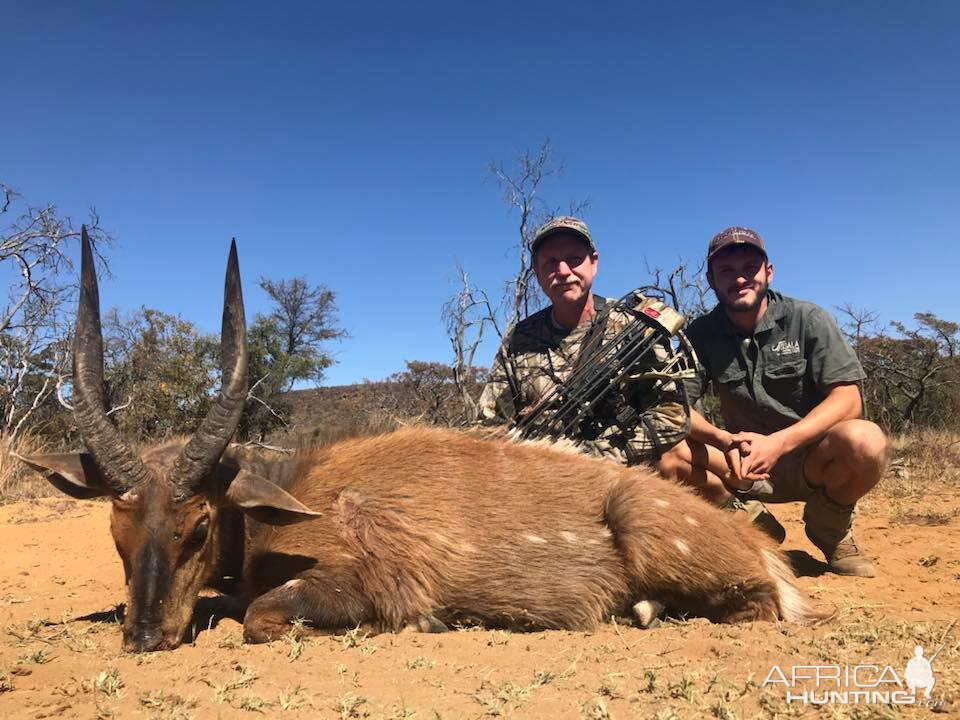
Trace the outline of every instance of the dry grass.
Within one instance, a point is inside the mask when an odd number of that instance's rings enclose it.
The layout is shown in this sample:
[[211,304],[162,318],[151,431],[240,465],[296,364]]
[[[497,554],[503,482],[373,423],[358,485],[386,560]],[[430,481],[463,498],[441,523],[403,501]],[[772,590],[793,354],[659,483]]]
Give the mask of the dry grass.
[[954,492],[960,483],[960,434],[946,431],[922,430],[905,435],[895,436],[890,439],[890,464],[878,487],[859,502],[859,508],[866,513],[888,515],[893,525],[919,525],[938,526],[947,524],[960,515],[960,511],[931,502],[930,498],[945,492]]
[[889,471],[880,488],[892,497],[914,497],[925,494],[930,483],[954,483],[960,479],[960,435],[954,432],[923,430],[891,438],[891,459]]
[[13,439],[12,443],[0,440],[0,504],[5,504],[49,496],[57,491],[40,475],[9,453],[13,452],[25,456],[44,452],[48,449],[44,440],[39,436],[26,432]]
[[192,716],[191,711],[197,704],[193,698],[185,698],[175,693],[157,689],[146,692],[140,695],[139,704],[146,712],[149,718],[157,720],[191,720]]

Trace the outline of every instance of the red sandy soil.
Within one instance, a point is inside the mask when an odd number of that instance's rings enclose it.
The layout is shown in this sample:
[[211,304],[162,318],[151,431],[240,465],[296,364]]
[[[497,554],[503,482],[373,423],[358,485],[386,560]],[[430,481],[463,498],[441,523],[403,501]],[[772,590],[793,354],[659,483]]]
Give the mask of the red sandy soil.
[[803,536],[798,505],[774,508],[788,529],[786,549],[800,572],[802,585],[821,607],[836,607],[835,617],[815,627],[759,623],[736,626],[712,625],[703,620],[671,621],[653,631],[612,623],[595,632],[514,633],[474,629],[438,634],[385,634],[367,638],[358,633],[244,647],[238,622],[216,619],[190,643],[174,651],[138,655],[123,653],[114,614],[124,599],[122,568],[109,536],[107,503],[49,499],[0,507],[0,718],[221,718],[271,716],[342,718],[412,718],[549,717],[730,718],[811,716],[865,718],[926,716],[932,708],[832,704],[816,707],[787,702],[784,684],[762,684],[775,664],[788,674],[792,665],[890,665],[900,676],[917,643],[924,646],[927,657],[944,644],[933,665],[937,683],[932,693],[937,711],[952,713],[960,702],[960,623],[950,627],[960,614],[960,498],[957,488],[932,483],[918,490],[875,493],[858,519],[858,538],[879,569],[874,580],[826,575],[818,553]]

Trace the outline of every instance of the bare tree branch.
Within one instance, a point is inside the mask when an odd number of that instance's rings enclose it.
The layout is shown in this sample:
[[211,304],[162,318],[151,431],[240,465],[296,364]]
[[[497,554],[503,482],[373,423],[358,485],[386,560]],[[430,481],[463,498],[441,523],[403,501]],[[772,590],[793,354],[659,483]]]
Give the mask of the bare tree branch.
[[132,396],[128,396],[126,402],[120,405],[115,406],[108,410],[106,413],[108,416],[114,413],[129,407],[132,403]]
[[[509,248],[516,260],[515,273],[504,283],[501,303],[495,308],[485,290],[470,284],[466,271],[461,267],[457,268],[460,289],[445,305],[442,312],[454,355],[452,366],[454,379],[463,405],[463,415],[470,423],[476,418],[478,409],[469,387],[476,384],[477,370],[474,365],[474,357],[488,326],[502,339],[504,331],[538,308],[542,301],[535,284],[529,249],[537,229],[550,219],[564,213],[561,207],[548,205],[541,196],[544,182],[563,173],[562,165],[554,161],[551,143],[547,138],[536,151],[523,151],[510,165],[491,163],[488,171],[502,191],[505,204],[518,215],[516,240]],[[567,214],[579,215],[590,205],[588,200],[570,202]]]
[[[0,436],[16,436],[55,397],[62,399],[62,378],[69,363],[69,338],[76,279],[68,248],[80,233],[68,216],[61,215],[53,205],[35,206],[24,202],[19,194],[7,185],[0,183],[0,213],[5,223],[0,229],[0,266],[7,265],[18,280],[9,286],[6,304],[0,307]],[[110,238],[102,231],[96,211],[92,211],[88,228],[94,244],[109,242]]]
[[454,354],[454,360],[452,366],[454,382],[463,403],[465,421],[469,424],[475,422],[478,416],[478,406],[471,393],[471,385],[476,385],[476,373],[474,367],[475,354],[483,339],[485,328],[489,325],[501,336],[495,312],[485,291],[470,284],[466,271],[459,265],[457,269],[461,286],[460,291],[444,305],[443,313]]
[[704,261],[692,269],[687,262],[680,260],[672,270],[667,272],[658,267],[651,269],[649,265],[645,266],[647,273],[651,278],[650,282],[637,288],[645,296],[660,300],[689,318],[694,318],[709,312],[710,290],[706,280]]
[[278,412],[265,401],[254,395],[248,395],[248,399],[252,400],[258,403],[268,410],[268,412],[276,418],[285,428],[289,428],[290,426],[285,417]]
[[241,443],[239,447],[246,448],[254,447],[280,453],[290,455],[295,454],[295,449],[272,445],[252,440]]

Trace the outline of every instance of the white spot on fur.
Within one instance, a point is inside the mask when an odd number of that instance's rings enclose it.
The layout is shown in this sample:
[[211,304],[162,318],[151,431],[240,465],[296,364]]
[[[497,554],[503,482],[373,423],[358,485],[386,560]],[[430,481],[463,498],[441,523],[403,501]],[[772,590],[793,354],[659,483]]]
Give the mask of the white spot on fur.
[[688,515],[687,515],[683,517],[687,523],[694,527],[699,527],[700,523],[694,518]]
[[523,535],[524,539],[531,543],[540,544],[544,544],[548,541],[538,536],[532,535]]
[[304,583],[303,579],[293,579],[284,583],[284,587],[289,588],[295,588]]
[[653,501],[657,506],[664,508],[668,507],[671,504],[667,501],[659,498],[654,498]]
[[578,544],[579,540],[576,534],[568,531],[562,531],[560,534],[562,538],[571,544]]
[[612,538],[612,534],[609,528],[604,527],[599,530],[599,538],[592,534],[585,541],[586,544],[592,546],[600,544],[605,542]]
[[682,540],[678,538],[674,540],[675,546],[683,553],[689,555],[691,551],[688,545]]

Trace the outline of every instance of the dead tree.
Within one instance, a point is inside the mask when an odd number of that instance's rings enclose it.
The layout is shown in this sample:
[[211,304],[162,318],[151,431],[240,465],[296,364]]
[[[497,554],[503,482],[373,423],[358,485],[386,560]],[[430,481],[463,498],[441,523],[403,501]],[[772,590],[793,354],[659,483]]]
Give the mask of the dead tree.
[[482,341],[486,327],[492,327],[498,337],[502,336],[496,312],[485,291],[478,287],[471,285],[466,271],[459,265],[457,269],[461,285],[460,291],[444,305],[443,316],[454,355],[454,360],[452,364],[453,380],[462,402],[464,421],[468,424],[475,422],[478,416],[478,408],[473,392],[477,371],[474,361],[475,354]]
[[[5,303],[0,310],[0,441],[8,445],[27,427],[37,412],[61,395],[65,385],[69,385],[69,351],[72,319],[70,309],[76,292],[76,277],[67,247],[80,235],[68,216],[60,214],[54,205],[35,206],[25,202],[10,186],[0,183],[0,265],[12,278]],[[97,214],[92,211],[88,226],[94,248],[110,239],[101,228]]]
[[647,264],[646,271],[651,280],[637,289],[647,297],[658,299],[686,316],[689,320],[708,313],[710,306],[710,289],[706,279],[704,261],[692,269],[688,262],[681,259],[675,267],[668,272],[658,267],[652,269]]
[[501,339],[504,332],[538,308],[542,301],[534,282],[529,247],[538,227],[552,218],[562,214],[580,215],[589,205],[589,200],[571,202],[567,207],[549,205],[542,197],[543,183],[563,172],[563,165],[554,161],[551,143],[547,138],[535,153],[527,150],[519,154],[512,164],[491,163],[489,172],[503,192],[504,203],[518,215],[517,234],[510,250],[516,261],[515,271],[504,284],[502,297],[497,307],[492,304],[486,291],[470,284],[465,270],[458,267],[460,290],[444,305],[443,314],[454,353],[454,378],[464,405],[464,417],[476,418],[477,405],[466,379],[477,376],[473,358],[486,330],[490,327]]
[[535,154],[527,150],[519,154],[512,166],[508,167],[501,163],[491,163],[489,170],[503,192],[504,203],[518,213],[517,242],[511,249],[516,255],[517,265],[513,277],[506,281],[504,289],[504,327],[510,327],[539,307],[541,300],[532,281],[533,273],[529,251],[529,246],[538,228],[552,218],[562,214],[579,215],[589,207],[589,200],[573,201],[566,208],[550,205],[542,198],[541,191],[543,182],[561,174],[564,169],[562,163],[554,163],[551,141],[546,139]]

